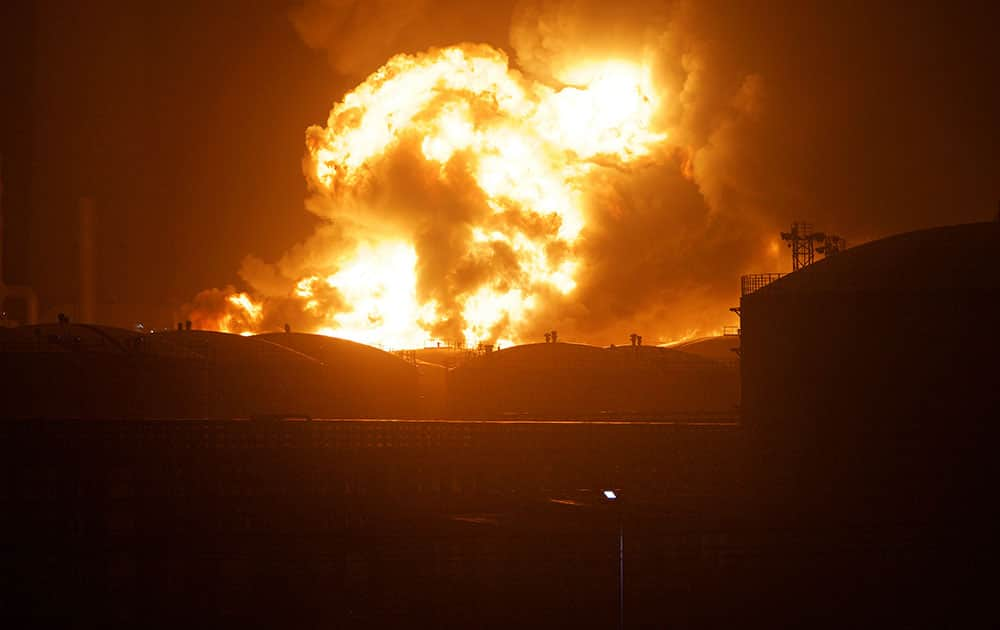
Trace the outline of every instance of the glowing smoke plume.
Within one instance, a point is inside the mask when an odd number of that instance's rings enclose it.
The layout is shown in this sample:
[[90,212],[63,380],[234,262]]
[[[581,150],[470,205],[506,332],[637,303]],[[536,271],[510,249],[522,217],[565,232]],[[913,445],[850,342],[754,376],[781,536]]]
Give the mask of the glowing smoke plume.
[[[713,333],[736,321],[728,309],[737,301],[739,274],[784,269],[784,250],[775,246],[775,231],[796,213],[816,214],[801,183],[810,150],[789,153],[790,127],[764,78],[743,65],[747,55],[735,56],[725,43],[741,36],[740,20],[726,27],[727,8],[686,1],[657,3],[586,0],[521,0],[484,5],[453,0],[335,0],[304,0],[291,19],[308,47],[325,51],[338,74],[353,76],[355,88],[334,105],[325,127],[309,128],[304,169],[311,191],[305,207],[323,221],[315,233],[272,264],[248,256],[240,272],[244,287],[205,291],[196,298],[191,317],[197,326],[238,331],[280,330],[286,321],[296,330],[323,332],[390,347],[417,346],[435,340],[451,343],[538,341],[546,330],[559,329],[560,339],[623,344],[635,330],[653,344]],[[467,37],[495,43],[431,48]],[[511,62],[498,46],[514,51]]]
[[532,80],[511,67],[505,53],[485,45],[465,45],[394,57],[333,107],[326,127],[311,127],[307,133],[306,173],[315,194],[308,208],[331,224],[274,267],[257,263],[257,273],[244,271],[254,285],[271,284],[270,290],[254,299],[245,293],[200,295],[199,304],[214,296],[216,308],[196,308],[192,316],[198,326],[238,332],[276,329],[281,318],[307,330],[385,346],[416,347],[432,339],[464,343],[516,341],[536,331],[526,330],[540,306],[556,304],[572,295],[588,262],[577,248],[588,223],[596,171],[623,169],[653,155],[668,137],[653,121],[667,95],[657,89],[647,66],[619,59],[581,61],[564,72],[561,84],[554,87]]

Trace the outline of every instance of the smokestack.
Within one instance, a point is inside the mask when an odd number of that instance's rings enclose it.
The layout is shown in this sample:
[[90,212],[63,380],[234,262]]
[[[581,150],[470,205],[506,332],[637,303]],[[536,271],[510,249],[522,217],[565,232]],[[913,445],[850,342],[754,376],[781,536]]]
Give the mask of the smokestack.
[[95,259],[95,236],[96,204],[93,197],[81,197],[79,201],[79,258],[80,321],[84,323],[95,323],[96,288]]

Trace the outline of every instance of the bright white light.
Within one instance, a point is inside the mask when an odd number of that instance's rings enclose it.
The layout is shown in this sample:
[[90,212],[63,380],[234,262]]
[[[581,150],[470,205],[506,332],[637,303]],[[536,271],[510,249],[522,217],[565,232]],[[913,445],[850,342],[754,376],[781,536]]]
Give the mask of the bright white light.
[[603,493],[606,499],[610,500],[614,500],[618,498],[614,490],[604,490]]

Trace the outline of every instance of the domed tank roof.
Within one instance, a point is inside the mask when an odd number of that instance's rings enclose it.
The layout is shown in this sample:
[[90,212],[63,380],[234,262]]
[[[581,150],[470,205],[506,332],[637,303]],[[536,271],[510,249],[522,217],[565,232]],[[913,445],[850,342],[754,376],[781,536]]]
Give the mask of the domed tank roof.
[[457,371],[489,365],[492,369],[507,369],[523,367],[542,367],[565,364],[571,364],[578,367],[603,365],[607,361],[608,355],[605,349],[583,344],[560,342],[558,343],[537,343],[514,346],[483,355],[456,368]]
[[476,417],[501,417],[508,416],[578,418],[639,417],[664,417],[674,414],[722,413],[731,411],[735,400],[729,393],[736,390],[736,373],[717,362],[671,349],[652,346],[630,346],[606,348],[570,343],[537,343],[514,347],[483,355],[452,370],[449,379],[450,406],[452,414]]
[[195,353],[206,359],[226,363],[265,363],[296,362],[319,363],[319,361],[293,349],[270,342],[258,336],[243,336],[206,330],[187,330],[158,332],[151,335],[158,342],[166,342]]
[[746,297],[764,296],[788,291],[849,292],[887,290],[908,291],[974,289],[1000,289],[1000,221],[947,226],[905,233],[856,246],[785,276]]
[[140,417],[182,417],[188,414],[202,416],[207,414],[197,407],[198,400],[205,397],[196,392],[188,375],[204,362],[200,355],[135,331],[89,324],[52,323],[8,329],[0,338],[0,351],[8,384],[19,394],[6,398],[8,414],[13,417],[131,418]]
[[418,369],[397,356],[373,347],[347,340],[320,335],[282,332],[262,334],[253,338],[259,342],[279,346],[312,358],[322,365],[322,377],[309,397],[311,402],[303,408],[313,410],[313,415],[320,417],[396,417],[417,415],[420,410],[418,400]]
[[184,331],[195,336],[190,337],[164,333],[151,333],[145,334],[132,330],[93,324],[71,324],[44,323],[0,330],[0,346],[4,351],[21,352],[77,352],[124,354],[141,353],[150,357],[196,359],[206,359],[205,353],[199,351],[215,345],[206,342],[198,343],[200,331]]
[[8,351],[56,352],[85,350],[92,352],[106,352],[117,353],[127,351],[134,339],[140,337],[139,333],[123,329],[89,324],[74,324],[45,323],[0,329],[0,341]]
[[363,344],[343,339],[321,335],[291,332],[257,334],[253,339],[269,342],[313,358],[333,367],[340,365],[349,366],[353,369],[370,370],[374,373],[384,372],[388,370],[407,370],[412,367],[398,357],[382,350]]
[[656,346],[644,346],[616,346],[608,349],[613,356],[620,357],[637,357],[644,361],[653,362],[665,366],[669,365],[688,366],[701,365],[712,362],[703,357],[693,353],[687,353],[675,348]]
[[736,359],[738,355],[732,350],[740,348],[740,338],[736,336],[712,336],[692,340],[680,343],[670,347],[677,351],[709,359],[728,363]]

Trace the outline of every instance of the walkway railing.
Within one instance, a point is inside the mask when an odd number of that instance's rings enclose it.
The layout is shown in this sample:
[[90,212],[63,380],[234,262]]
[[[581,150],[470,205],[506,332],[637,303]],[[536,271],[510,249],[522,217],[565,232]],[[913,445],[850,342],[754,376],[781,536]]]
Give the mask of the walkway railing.
[[741,297],[751,294],[785,275],[780,273],[767,273],[765,274],[757,274],[743,275],[741,278]]

